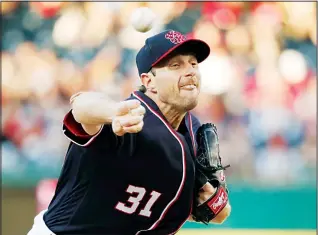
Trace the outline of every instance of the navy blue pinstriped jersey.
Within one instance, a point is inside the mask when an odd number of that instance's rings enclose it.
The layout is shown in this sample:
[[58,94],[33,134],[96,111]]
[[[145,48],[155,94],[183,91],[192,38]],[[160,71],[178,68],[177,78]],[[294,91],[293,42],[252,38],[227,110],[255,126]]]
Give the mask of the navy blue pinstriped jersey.
[[146,109],[143,130],[136,134],[126,134],[120,138],[113,134],[110,125],[105,125],[98,134],[93,137],[86,135],[79,124],[74,121],[71,112],[65,116],[63,128],[65,135],[72,141],[68,149],[55,194],[44,217],[45,224],[57,235],[64,234],[80,235],[85,234],[121,235],[144,234],[152,234],[161,235],[174,234],[186,221],[191,211],[192,199],[192,192],[194,184],[194,165],[193,160],[195,149],[194,134],[200,125],[199,121],[191,114],[187,113],[177,132],[173,130],[154,102],[142,92],[134,92],[129,99],[138,99]]

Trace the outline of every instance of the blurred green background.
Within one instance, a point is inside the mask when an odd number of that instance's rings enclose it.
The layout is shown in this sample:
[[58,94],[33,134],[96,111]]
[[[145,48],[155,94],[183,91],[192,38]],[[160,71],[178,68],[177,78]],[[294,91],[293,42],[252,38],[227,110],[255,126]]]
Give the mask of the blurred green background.
[[[196,223],[186,223],[178,234],[209,234],[219,235],[278,234],[313,234],[317,226],[316,181],[316,123],[317,15],[315,2],[114,2],[83,2],[79,3],[65,2],[1,2],[2,124],[1,142],[2,154],[2,235],[24,235],[31,227],[34,216],[50,202],[69,141],[63,136],[61,125],[64,115],[69,109],[69,99],[72,94],[84,90],[99,90],[105,92],[117,100],[123,100],[140,84],[135,65],[135,55],[144,42],[145,38],[164,29],[174,29],[191,36],[205,40],[212,49],[210,57],[201,65],[203,87],[199,105],[193,112],[204,122],[215,122],[219,131],[222,158],[225,164],[232,164],[226,172],[229,185],[232,214],[225,224],[204,226]],[[158,16],[154,29],[146,33],[139,33],[133,30],[129,18],[133,10],[140,6],[149,6]]]

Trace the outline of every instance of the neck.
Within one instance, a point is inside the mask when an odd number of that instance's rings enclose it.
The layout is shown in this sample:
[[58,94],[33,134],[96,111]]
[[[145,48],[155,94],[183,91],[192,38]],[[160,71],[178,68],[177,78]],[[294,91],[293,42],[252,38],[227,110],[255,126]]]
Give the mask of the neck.
[[176,130],[178,129],[182,121],[186,114],[186,113],[187,112],[178,110],[174,107],[173,106],[163,102],[153,94],[149,92],[149,94],[147,91],[146,95],[150,97],[157,105],[162,113],[168,121],[171,126]]
[[186,114],[185,112],[180,113],[180,111],[178,111],[171,107],[170,105],[162,103],[158,102],[160,103],[157,103],[158,106],[163,115],[164,115],[172,127],[173,128],[176,130],[178,129],[182,121]]

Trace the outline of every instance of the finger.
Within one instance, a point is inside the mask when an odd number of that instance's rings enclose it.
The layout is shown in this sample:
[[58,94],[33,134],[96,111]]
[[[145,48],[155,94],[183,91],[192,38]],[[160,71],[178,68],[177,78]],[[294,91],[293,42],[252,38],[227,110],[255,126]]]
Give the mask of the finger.
[[70,104],[72,104],[73,103],[75,98],[79,96],[79,95],[83,93],[84,92],[79,92],[75,94],[70,97]]
[[119,119],[120,125],[123,127],[128,127],[133,126],[138,124],[143,120],[143,116],[126,116],[121,119]]
[[122,136],[124,133],[124,131],[118,120],[114,120],[112,124],[112,128],[114,133],[119,136]]
[[141,122],[136,125],[128,127],[123,127],[123,130],[127,133],[136,133],[141,131],[143,127],[144,123],[142,120]]
[[205,192],[213,193],[217,190],[208,182],[200,189],[203,190]]
[[129,100],[121,102],[120,101],[117,111],[117,113],[115,114],[120,115],[124,115],[129,113],[130,111],[131,110],[136,108],[140,106],[140,102],[137,100]]
[[199,195],[199,199],[198,197],[199,204],[201,204],[207,201],[213,194],[206,192],[201,192]]
[[144,107],[140,105],[140,106],[134,109],[130,110],[130,114],[135,116],[139,116],[144,115],[146,111]]

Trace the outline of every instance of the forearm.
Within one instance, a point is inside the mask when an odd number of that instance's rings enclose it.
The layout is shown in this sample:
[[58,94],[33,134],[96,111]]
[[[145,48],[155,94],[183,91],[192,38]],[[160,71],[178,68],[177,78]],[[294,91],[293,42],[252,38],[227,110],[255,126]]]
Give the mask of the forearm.
[[111,124],[112,120],[116,113],[116,107],[117,103],[109,99],[105,94],[96,92],[82,92],[84,93],[79,93],[71,97],[71,101],[72,113],[74,118],[77,122],[82,124],[83,128],[87,133],[92,135],[98,132],[103,124]]
[[116,111],[116,105],[117,103],[107,98],[107,96],[102,93],[94,92],[85,92],[74,95],[71,99],[72,112],[76,121],[82,124],[93,125],[101,125],[107,123],[111,123]]

